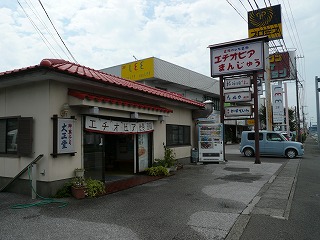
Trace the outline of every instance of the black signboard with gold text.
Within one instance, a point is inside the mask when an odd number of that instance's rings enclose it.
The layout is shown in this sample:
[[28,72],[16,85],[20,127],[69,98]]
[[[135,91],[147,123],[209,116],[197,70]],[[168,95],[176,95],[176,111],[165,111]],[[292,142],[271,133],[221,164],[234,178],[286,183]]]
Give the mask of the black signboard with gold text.
[[268,36],[270,41],[271,40],[276,39],[281,39],[283,38],[282,34],[281,11],[281,5],[277,5],[273,6],[248,12],[248,34],[249,38],[253,38],[263,36]]

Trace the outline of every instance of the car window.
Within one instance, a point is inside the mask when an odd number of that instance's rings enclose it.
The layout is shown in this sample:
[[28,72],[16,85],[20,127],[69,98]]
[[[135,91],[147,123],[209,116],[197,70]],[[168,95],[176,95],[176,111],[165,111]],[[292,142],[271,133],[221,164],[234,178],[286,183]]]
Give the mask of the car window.
[[278,133],[267,133],[267,137],[266,137],[268,141],[281,141],[284,139],[282,138],[281,137]]
[[[249,134],[248,132],[248,140],[255,140],[255,133],[254,132],[250,132]],[[261,133],[259,133],[259,140],[263,140],[263,134]]]

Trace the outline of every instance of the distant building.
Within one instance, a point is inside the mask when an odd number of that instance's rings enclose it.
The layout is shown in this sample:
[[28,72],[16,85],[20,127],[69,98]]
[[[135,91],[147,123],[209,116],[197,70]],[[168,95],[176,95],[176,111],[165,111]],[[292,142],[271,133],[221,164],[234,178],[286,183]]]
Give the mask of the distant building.
[[207,100],[212,100],[214,108],[216,114],[219,114],[220,106],[219,81],[210,77],[204,75],[182,67],[154,57],[144,59],[135,61],[107,68],[101,69],[101,71],[133,81],[141,83],[160,89],[180,94],[185,97],[196,101],[203,102]]

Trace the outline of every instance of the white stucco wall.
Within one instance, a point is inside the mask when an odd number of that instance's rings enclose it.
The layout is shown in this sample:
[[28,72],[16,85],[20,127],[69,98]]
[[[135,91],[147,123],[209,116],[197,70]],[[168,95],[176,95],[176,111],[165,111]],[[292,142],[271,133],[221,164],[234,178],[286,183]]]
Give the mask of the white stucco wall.
[[190,135],[191,141],[191,146],[183,146],[173,147],[174,153],[176,154],[176,158],[181,158],[190,157],[191,149],[195,144],[193,140],[194,138],[194,123],[192,119],[192,110],[173,107],[171,106],[165,106],[168,108],[172,109],[174,113],[171,113],[169,117],[165,118],[165,122],[161,123],[157,121],[154,125],[155,129],[154,134],[154,158],[162,158],[164,154],[163,143],[166,144],[166,124],[183,125],[190,126],[191,136]]
[[[0,117],[20,116],[25,117],[33,117],[34,122],[33,127],[33,147],[34,153],[32,157],[0,157],[0,176],[9,177],[13,177],[18,173],[34,159],[40,154],[44,154],[44,157],[37,163],[37,180],[44,181],[51,181],[68,178],[73,176],[73,172],[76,167],[81,167],[81,117],[76,115],[77,119],[75,126],[75,140],[76,152],[75,156],[65,155],[59,155],[56,159],[50,155],[53,150],[53,122],[51,118],[55,114],[60,114],[61,106],[68,101],[67,86],[58,82],[46,81],[42,81],[35,84],[27,84],[8,88],[0,90]],[[69,116],[76,114],[70,109]],[[29,175],[25,174],[21,177],[27,179]],[[39,174],[44,171],[46,174]]]
[[[58,157],[54,158],[50,155],[47,167],[50,169],[50,176],[48,176],[48,180],[52,181],[62,179],[69,178],[74,176],[74,169],[82,167],[82,153],[83,155],[82,146],[82,120],[81,115],[78,114],[77,110],[70,107],[68,112],[67,117],[75,116],[76,120],[75,122],[74,135],[75,157],[68,154],[58,155]],[[49,116],[49,120],[56,113],[60,118],[60,113],[63,105],[68,102],[68,86],[65,84],[59,82],[51,81],[50,84],[49,109],[50,107]],[[52,153],[53,139],[52,137],[48,137],[48,144],[50,153]],[[49,121],[50,125],[50,136],[52,136],[52,121],[53,120]]]
[[[46,167],[48,155],[48,146],[47,142],[48,136],[52,131],[49,125],[48,117],[49,111],[48,105],[49,101],[48,97],[49,95],[49,90],[47,81],[35,84],[26,84],[2,89],[0,93],[1,104],[0,115],[2,117],[18,116],[25,117],[33,117],[34,121],[33,136],[33,147],[34,153],[32,158],[20,157],[0,157],[0,176],[13,177],[19,172],[35,158],[40,154],[44,154],[44,158],[37,163],[40,170]],[[27,178],[28,174],[24,174],[23,178]]]

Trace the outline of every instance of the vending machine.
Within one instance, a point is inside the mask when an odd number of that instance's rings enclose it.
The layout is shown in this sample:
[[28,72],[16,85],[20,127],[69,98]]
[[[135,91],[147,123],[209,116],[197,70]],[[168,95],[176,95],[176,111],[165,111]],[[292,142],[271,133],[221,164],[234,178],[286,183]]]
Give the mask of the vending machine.
[[198,122],[198,144],[199,158],[199,162],[205,163],[206,162],[222,162],[224,161],[224,157],[223,144],[224,144],[223,137],[223,124],[219,123],[202,122]]

